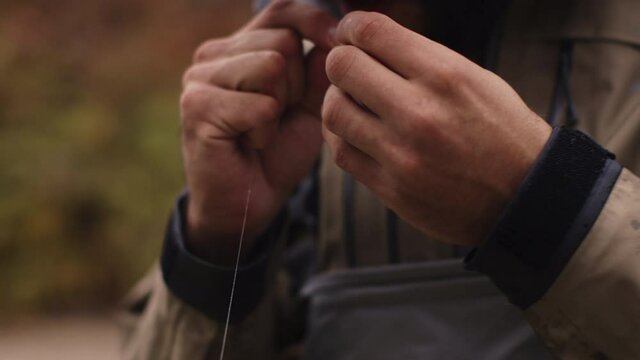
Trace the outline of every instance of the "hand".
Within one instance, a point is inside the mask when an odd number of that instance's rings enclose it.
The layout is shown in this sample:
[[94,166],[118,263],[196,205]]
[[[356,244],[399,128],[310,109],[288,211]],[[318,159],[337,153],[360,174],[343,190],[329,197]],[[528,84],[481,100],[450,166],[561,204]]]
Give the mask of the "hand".
[[483,69],[455,52],[443,46],[402,27],[387,17],[376,13],[355,12],[347,15],[338,26],[335,36],[341,45],[334,48],[327,57],[326,70],[332,85],[327,92],[323,106],[323,134],[337,164],[370,189],[401,217],[427,234],[448,243],[477,246],[486,236],[540,152],[550,134],[550,127],[527,107],[511,87],[496,75]]
[[[189,195],[187,214],[187,230],[189,247],[200,256],[222,264],[233,261],[241,231],[248,188],[252,187],[252,198],[246,226],[245,237],[249,248],[259,234],[265,231],[283,205],[295,185],[310,169],[318,155],[322,140],[319,117],[320,105],[328,84],[324,70],[326,55],[332,44],[329,29],[334,28],[337,22],[332,16],[315,7],[291,1],[275,1],[233,36],[207,41],[195,53],[193,66],[185,73],[181,107],[183,149],[183,158]],[[316,48],[305,57],[302,48],[302,36],[316,43]]]

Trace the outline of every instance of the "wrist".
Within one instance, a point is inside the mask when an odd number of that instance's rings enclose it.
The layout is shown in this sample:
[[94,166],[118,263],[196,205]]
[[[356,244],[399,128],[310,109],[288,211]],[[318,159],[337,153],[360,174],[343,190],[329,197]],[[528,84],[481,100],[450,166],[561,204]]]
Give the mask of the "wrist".
[[[180,210],[185,220],[183,232],[185,236],[184,241],[187,249],[196,256],[206,261],[224,266],[230,266],[235,264],[237,254],[240,240],[242,233],[242,221],[232,229],[221,226],[214,221],[212,221],[213,217],[205,215],[204,212],[195,208],[187,195],[186,200],[186,206]],[[241,263],[251,254],[255,244],[255,236],[248,232],[245,232],[243,242],[243,250],[241,256]]]
[[268,268],[278,247],[279,239],[285,236],[287,216],[284,212],[276,218],[269,230],[256,240],[251,258],[237,268],[209,262],[194,254],[187,249],[185,240],[187,194],[182,194],[179,198],[175,208],[171,215],[165,236],[164,244],[160,262],[164,283],[175,296],[212,319],[224,322],[228,315],[228,292],[237,276],[237,286],[235,290],[238,301],[233,304],[230,321],[235,322],[240,321],[253,311],[262,298],[267,285],[267,279],[269,275]]
[[588,233],[596,220],[621,170],[621,166],[614,160],[615,156],[578,131],[556,128],[536,162],[496,224],[486,242],[466,258],[467,268],[487,274],[512,302],[524,309],[537,301],[553,283]]
[[505,205],[509,202],[517,192],[523,181],[530,172],[536,161],[540,156],[552,133],[552,129],[542,118],[531,112],[527,123],[530,125],[522,129],[522,135],[517,137],[517,144],[512,145],[518,148],[518,151],[514,151],[510,162],[512,166],[504,167],[511,171],[505,178],[505,184],[506,192]]
[[517,196],[519,189],[531,171],[550,138],[553,129],[543,120],[532,113],[531,121],[527,121],[532,124],[521,131],[527,135],[517,136],[505,149],[510,151],[503,151],[506,157],[487,165],[486,174],[490,175],[488,181],[493,181],[489,186],[493,191],[488,192],[484,202],[485,206],[479,207],[477,227],[471,227],[467,234],[469,239],[463,243],[473,246],[481,246],[486,240],[495,224],[510,202]]

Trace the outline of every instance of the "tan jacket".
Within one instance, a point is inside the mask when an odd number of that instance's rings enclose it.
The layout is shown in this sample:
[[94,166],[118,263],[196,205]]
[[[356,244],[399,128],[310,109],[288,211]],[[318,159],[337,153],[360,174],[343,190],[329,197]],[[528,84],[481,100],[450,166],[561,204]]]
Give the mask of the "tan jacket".
[[[636,174],[640,174],[640,0],[514,0],[508,12],[497,70],[498,74],[512,85],[529,106],[543,118],[547,117],[555,83],[560,43],[562,39],[574,39],[573,64],[570,87],[580,120],[578,127],[616,155],[619,162],[625,167],[594,226],[561,274],[543,297],[526,311],[527,320],[556,356],[563,359],[640,359],[640,284],[640,180]],[[132,293],[127,304],[130,311],[122,317],[127,326],[125,353],[127,359],[218,359],[222,325],[214,322],[175,298],[163,283],[158,270],[154,270]],[[272,283],[262,303],[247,319],[232,327],[235,336],[227,346],[225,359],[251,359],[294,358],[300,354],[300,347],[281,345],[286,335],[291,304],[285,290],[290,277],[274,261]],[[322,271],[345,269],[346,259],[342,237],[344,232],[342,208],[343,174],[331,161],[323,161],[320,175],[320,232],[318,241],[319,265]],[[355,239],[359,266],[372,266],[387,263],[388,255],[384,235],[387,227],[385,207],[364,187],[356,185],[354,207]],[[398,231],[401,246],[398,250],[399,262],[412,262],[446,258],[454,256],[454,248],[427,239],[409,226],[400,221]]]

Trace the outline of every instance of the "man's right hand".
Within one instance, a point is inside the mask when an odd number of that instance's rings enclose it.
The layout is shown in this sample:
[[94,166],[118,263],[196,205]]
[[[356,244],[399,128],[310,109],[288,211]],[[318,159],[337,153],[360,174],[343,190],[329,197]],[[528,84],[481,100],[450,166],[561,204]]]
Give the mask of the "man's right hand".
[[[248,188],[252,187],[252,198],[245,231],[247,246],[268,227],[284,204],[289,194],[304,175],[309,171],[317,157],[322,142],[320,118],[320,108],[328,83],[324,70],[325,56],[333,45],[332,32],[338,22],[331,15],[315,7],[292,1],[275,1],[232,36],[207,41],[195,52],[194,63],[184,76],[181,109],[183,146],[182,150],[189,196],[187,212],[187,235],[189,248],[199,256],[220,264],[233,263],[241,231]],[[303,55],[302,38],[310,39],[317,46],[307,55]]]

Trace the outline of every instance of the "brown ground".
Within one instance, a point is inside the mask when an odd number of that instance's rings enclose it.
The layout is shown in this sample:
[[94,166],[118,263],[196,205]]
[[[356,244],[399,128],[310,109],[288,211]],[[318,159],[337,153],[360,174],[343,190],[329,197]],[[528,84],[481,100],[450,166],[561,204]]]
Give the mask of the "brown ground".
[[66,315],[57,317],[37,318],[32,318],[6,323],[0,323],[0,358],[4,360],[56,360],[60,359],[71,360],[118,360],[119,341],[118,330],[113,318],[108,315]]

